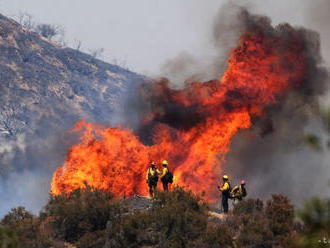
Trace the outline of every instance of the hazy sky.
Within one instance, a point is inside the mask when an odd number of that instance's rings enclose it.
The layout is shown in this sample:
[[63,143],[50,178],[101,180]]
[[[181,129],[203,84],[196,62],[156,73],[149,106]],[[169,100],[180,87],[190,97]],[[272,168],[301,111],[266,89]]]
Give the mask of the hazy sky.
[[[49,23],[62,25],[66,32],[66,38],[71,45],[74,39],[82,41],[82,49],[86,51],[97,48],[105,48],[104,59],[110,62],[113,58],[127,64],[131,70],[141,73],[156,74],[160,72],[159,68],[166,60],[171,58],[183,51],[187,51],[196,56],[202,56],[213,52],[209,39],[214,17],[225,0],[99,0],[0,0],[0,12],[9,16],[14,16],[21,12],[27,12],[33,15],[37,22]],[[251,0],[252,1],[232,1],[235,2],[249,4],[253,12],[269,15],[276,23],[286,21],[292,24],[315,27],[314,22],[308,16],[309,5],[316,0]],[[330,0],[317,0],[322,3]]]

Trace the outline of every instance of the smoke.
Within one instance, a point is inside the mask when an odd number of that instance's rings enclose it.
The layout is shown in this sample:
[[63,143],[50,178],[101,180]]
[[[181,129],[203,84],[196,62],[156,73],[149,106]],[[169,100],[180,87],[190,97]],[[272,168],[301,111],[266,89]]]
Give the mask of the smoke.
[[41,173],[37,170],[27,170],[20,172],[14,172],[8,175],[5,180],[1,181],[0,186],[1,203],[0,208],[0,217],[7,213],[13,207],[20,206],[24,206],[28,210],[32,210],[34,214],[37,214],[37,211],[46,203],[49,190],[49,184],[50,178],[49,173]]
[[[299,31],[305,38],[305,48],[308,59],[309,69],[307,78],[297,90],[291,92],[277,104],[268,108],[264,117],[254,120],[253,128],[247,132],[243,132],[234,139],[231,146],[231,151],[228,155],[225,171],[232,175],[236,182],[244,178],[250,182],[250,191],[252,196],[266,197],[270,194],[280,192],[288,195],[298,205],[312,195],[324,195],[329,192],[326,185],[330,172],[327,162],[328,153],[319,153],[308,149],[304,144],[304,136],[307,129],[319,130],[320,124],[318,120],[319,98],[327,92],[329,80],[328,73],[324,66],[320,50],[320,37],[318,33],[299,27]],[[241,12],[246,27],[263,22],[263,29],[270,32],[277,32],[283,36],[287,35],[291,28],[286,24],[281,24],[273,29],[270,25],[270,20],[266,17],[246,15],[246,12]]]
[[[2,200],[0,208],[0,216],[4,215],[13,207],[20,206],[24,206],[35,214],[45,204],[50,187],[51,176],[54,170],[61,164],[65,157],[67,150],[75,141],[73,136],[62,130],[60,126],[56,129],[50,128],[51,125],[39,125],[35,132],[20,134],[11,138],[0,136],[1,143],[0,150],[0,195]],[[35,127],[30,126],[31,129]]]
[[184,87],[184,83],[208,81],[220,77],[226,69],[229,50],[234,47],[237,43],[240,36],[245,29],[245,24],[239,16],[239,12],[246,8],[229,2],[220,8],[214,20],[213,28],[209,30],[210,36],[210,40],[208,50],[204,55],[200,56],[194,55],[186,51],[182,52],[175,57],[165,62],[161,67],[161,75],[169,79],[172,87],[180,88]]
[[[247,132],[243,132],[234,139],[231,145],[231,152],[229,152],[225,166],[225,171],[232,175],[236,182],[244,178],[250,183],[249,188],[252,197],[266,197],[270,194],[280,192],[288,195],[298,205],[312,195],[324,195],[328,193],[326,184],[330,170],[327,164],[328,153],[319,153],[308,149],[304,144],[304,137],[307,127],[317,131],[320,126],[317,115],[319,110],[319,97],[326,93],[329,80],[328,74],[322,63],[322,57],[320,53],[320,37],[318,33],[299,27],[300,32],[304,35],[306,43],[306,51],[310,68],[307,79],[299,89],[290,93],[277,104],[267,109],[265,117],[254,120],[253,128]],[[265,17],[247,15],[243,13],[244,22],[248,27],[257,22],[264,22],[264,29],[273,33],[274,29],[270,26],[270,20]],[[285,29],[290,30],[287,24],[279,24],[274,31],[286,35]]]
[[[304,39],[304,51],[307,57],[308,69],[306,78],[300,87],[286,94],[277,104],[266,107],[264,116],[254,118],[252,128],[247,131],[242,131],[232,141],[226,162],[223,166],[223,172],[231,175],[233,184],[239,183],[241,179],[247,179],[250,196],[266,198],[272,193],[281,193],[286,194],[298,205],[312,195],[324,195],[329,192],[326,185],[329,178],[330,171],[327,163],[328,153],[321,153],[310,150],[304,143],[304,138],[307,129],[319,130],[321,125],[317,117],[320,109],[319,98],[327,92],[329,79],[328,72],[324,66],[321,51],[320,36],[317,32],[300,27],[293,27],[285,23],[272,27],[269,17],[250,14],[246,8],[231,4],[226,4],[220,10],[218,15],[215,19],[211,40],[216,52],[213,58],[208,62],[186,53],[166,62],[163,67],[163,72],[170,80],[163,78],[155,80],[156,87],[148,85],[144,85],[143,94],[148,103],[143,103],[141,109],[146,113],[146,106],[153,114],[153,120],[146,125],[142,124],[136,132],[144,142],[148,144],[152,143],[150,132],[158,122],[164,123],[176,129],[188,129],[205,120],[205,112],[200,112],[196,106],[186,107],[177,103],[172,97],[176,92],[170,88],[184,88],[192,82],[203,80],[210,80],[221,76],[226,67],[227,56],[230,50],[236,43],[243,32],[258,30],[267,36],[290,40],[294,32]],[[228,96],[227,105],[241,97],[233,92],[233,96]],[[169,81],[174,79],[174,83]]]
[[328,66],[330,65],[330,28],[329,30],[330,16],[329,14],[330,10],[330,1],[326,0],[320,0],[318,1],[309,1],[305,9],[305,16],[307,23],[308,21],[309,26],[318,31],[319,31],[321,40],[322,41],[321,48],[322,54],[324,59]]

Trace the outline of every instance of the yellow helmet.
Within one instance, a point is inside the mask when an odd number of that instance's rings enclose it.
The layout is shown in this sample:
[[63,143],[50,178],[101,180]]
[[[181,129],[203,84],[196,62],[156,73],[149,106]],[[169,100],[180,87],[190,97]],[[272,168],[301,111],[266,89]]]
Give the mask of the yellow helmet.
[[224,175],[223,178],[224,179],[228,180],[229,179],[228,175]]
[[168,165],[168,164],[167,160],[163,160],[162,163],[164,165]]

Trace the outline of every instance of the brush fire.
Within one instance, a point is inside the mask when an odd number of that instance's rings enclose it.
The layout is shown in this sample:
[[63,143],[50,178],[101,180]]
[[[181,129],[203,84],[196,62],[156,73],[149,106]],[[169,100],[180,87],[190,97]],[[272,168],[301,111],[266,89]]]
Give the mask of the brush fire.
[[254,118],[267,115],[266,108],[279,102],[288,92],[298,89],[306,79],[310,67],[306,52],[306,38],[302,31],[287,25],[280,25],[275,28],[265,29],[262,22],[249,23],[242,34],[236,46],[229,53],[227,67],[222,77],[206,82],[186,83],[182,89],[173,89],[168,81],[163,79],[141,85],[139,92],[140,99],[150,105],[150,112],[141,116],[141,123],[137,131],[116,127],[107,127],[82,121],[76,124],[74,131],[81,133],[80,142],[69,149],[65,163],[54,172],[51,188],[51,194],[56,195],[69,192],[87,185],[113,193],[119,197],[137,194],[148,195],[148,188],[145,181],[145,174],[151,161],[156,161],[158,169],[163,158],[169,162],[169,169],[174,173],[174,183],[197,193],[205,192],[205,198],[211,202],[217,199],[218,193],[215,186],[219,180],[233,136],[241,130],[250,128]]

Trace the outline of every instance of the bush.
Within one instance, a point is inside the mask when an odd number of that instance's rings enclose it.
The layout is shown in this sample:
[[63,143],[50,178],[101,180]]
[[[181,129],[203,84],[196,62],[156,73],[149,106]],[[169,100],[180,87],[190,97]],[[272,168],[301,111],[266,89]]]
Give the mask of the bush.
[[1,221],[1,224],[8,227],[15,228],[19,226],[24,222],[28,221],[32,221],[33,217],[33,215],[24,208],[26,207],[19,206],[21,207],[13,208],[12,208],[10,212],[6,215],[5,215]]
[[161,247],[184,247],[191,242],[200,238],[205,231],[207,223],[207,217],[208,206],[200,200],[198,196],[194,195],[191,191],[186,192],[181,188],[176,188],[171,192],[157,192],[153,201],[153,205],[151,210],[130,215],[122,216],[115,221],[108,230],[109,242],[113,244],[117,247],[139,247],[145,245]]
[[13,208],[7,215],[5,215],[1,221],[2,225],[15,231],[19,238],[19,247],[38,247],[39,238],[38,237],[38,220],[29,212],[23,207]]
[[233,213],[234,215],[253,214],[259,212],[261,212],[263,209],[263,203],[261,200],[257,199],[246,199],[248,200],[241,201],[236,204],[234,204]]
[[223,225],[208,225],[207,229],[205,233],[200,240],[191,243],[191,246],[187,246],[190,247],[197,247],[195,248],[202,247],[218,248],[229,247],[233,247],[233,236],[229,226],[225,225],[221,224]]
[[103,248],[105,243],[105,234],[106,234],[105,230],[97,230],[99,231],[92,232],[88,232],[83,235],[76,243],[75,245],[80,248]]
[[233,214],[232,218],[227,219],[227,223],[230,223],[232,227],[237,234],[237,238],[236,242],[239,247],[273,247],[280,244],[283,247],[287,247],[290,233],[294,230],[294,210],[292,205],[286,196],[280,195],[272,195],[272,199],[267,202],[266,207],[263,206],[263,202],[258,199],[249,199],[241,201],[234,205]]
[[0,247],[3,248],[17,248],[18,246],[18,237],[15,231],[11,229],[2,227],[0,227]]
[[84,235],[89,232],[95,232],[101,230],[105,230],[107,221],[115,218],[122,211],[118,202],[113,200],[113,194],[88,187],[85,189],[78,189],[67,195],[65,194],[58,196],[52,197],[46,206],[43,215],[42,213],[43,218],[47,218],[53,228],[54,234],[56,238],[62,238],[68,242],[74,242],[79,240]]
[[35,27],[35,31],[46,38],[50,39],[54,37],[59,34],[59,28],[57,26],[48,24],[39,24]]
[[285,235],[289,234],[293,227],[294,213],[294,208],[287,197],[282,195],[278,195],[274,194],[273,196],[272,194],[272,200],[267,201],[266,211],[266,215],[270,222],[270,227],[272,231],[275,236],[280,235]]
[[304,207],[298,212],[299,217],[301,218],[305,225],[304,230],[299,234],[294,237],[292,241],[291,247],[303,248],[316,247],[324,247],[329,246],[330,232],[330,199],[322,200],[318,198],[315,198],[305,203]]
[[[190,247],[194,248],[201,247],[210,248],[243,247],[291,247],[295,248],[320,247],[325,245],[323,238],[328,242],[330,235],[330,200],[313,199],[307,203],[299,213],[304,225],[294,221],[294,212],[293,207],[288,198],[282,195],[273,195],[271,200],[267,201],[265,206],[260,199],[250,199],[239,202],[234,205],[233,213],[223,216],[213,215],[209,219],[209,207],[197,195],[178,187],[171,192],[156,192],[156,196],[151,200],[133,198],[129,200],[117,201],[112,194],[86,186],[86,188],[77,190],[67,194],[51,197],[47,205],[38,217],[34,216],[23,207],[13,208],[0,222],[0,242],[3,247],[14,247],[23,248],[27,247],[42,248],[51,247],[56,248],[69,247],[68,242],[79,248],[142,247]],[[133,208],[141,203],[141,199],[145,207]],[[133,203],[131,208],[126,204]]]
[[256,215],[244,216],[243,219],[243,225],[239,234],[237,241],[238,247],[272,247],[275,243],[273,234],[269,228],[269,224],[266,218],[261,214],[254,214]]

